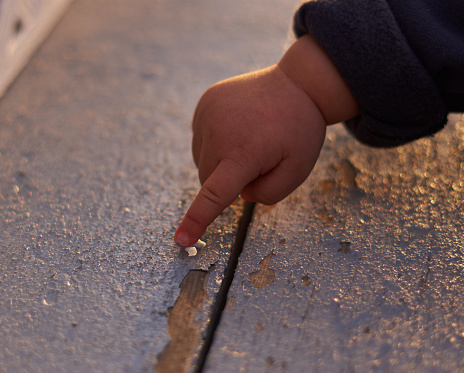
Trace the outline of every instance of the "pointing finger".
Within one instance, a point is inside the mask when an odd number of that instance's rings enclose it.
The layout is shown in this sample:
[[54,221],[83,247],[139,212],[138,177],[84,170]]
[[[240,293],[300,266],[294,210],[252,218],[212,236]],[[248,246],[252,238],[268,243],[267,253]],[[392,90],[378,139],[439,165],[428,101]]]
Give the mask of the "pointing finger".
[[230,160],[222,160],[203,185],[179,226],[175,234],[175,242],[182,247],[190,246],[198,240],[202,236],[206,229],[223,211],[227,207],[234,202],[244,187],[257,177],[260,174],[249,167],[244,167]]

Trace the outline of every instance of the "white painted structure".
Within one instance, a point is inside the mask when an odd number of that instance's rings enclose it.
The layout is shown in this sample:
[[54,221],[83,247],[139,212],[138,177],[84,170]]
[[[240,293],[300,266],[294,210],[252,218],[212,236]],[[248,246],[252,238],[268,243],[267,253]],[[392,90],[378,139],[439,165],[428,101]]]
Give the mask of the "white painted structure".
[[18,74],[24,67],[34,52],[60,18],[72,0],[0,0],[0,97],[2,96]]

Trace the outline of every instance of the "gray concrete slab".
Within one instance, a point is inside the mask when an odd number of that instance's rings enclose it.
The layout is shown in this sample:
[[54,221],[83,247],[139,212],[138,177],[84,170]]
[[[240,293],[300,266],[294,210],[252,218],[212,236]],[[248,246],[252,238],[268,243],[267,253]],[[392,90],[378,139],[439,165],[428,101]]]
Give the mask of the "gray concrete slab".
[[190,119],[200,94],[215,81],[273,63],[280,56],[295,2],[291,1],[217,1],[81,0],[76,2],[0,103],[0,367],[0,371],[69,372],[95,371],[118,372],[153,371],[158,358],[168,365],[158,365],[158,371],[187,371],[194,363],[208,324],[211,308],[223,276],[241,211],[238,205],[226,211],[205,235],[208,247],[192,259],[172,243],[173,232],[199,186],[190,153]]
[[[271,64],[280,58],[296,0],[250,1],[201,0],[193,2],[169,1],[79,0],[75,4],[0,103],[0,371],[115,372],[192,371],[207,330],[242,211],[239,204],[226,211],[205,235],[208,247],[192,259],[172,243],[172,234],[199,186],[191,157],[189,122],[200,93],[217,80]],[[393,150],[372,150],[358,144],[339,128],[330,129],[321,159],[310,179],[286,201],[272,208],[258,207],[205,369],[209,372],[312,371],[458,371],[463,370],[464,314],[460,295],[463,289],[462,192],[464,126],[461,120],[435,137]]]
[[228,297],[228,304],[223,314],[206,365],[205,372],[216,372],[218,367],[227,372],[456,372],[464,371],[464,308],[462,300],[464,289],[464,248],[463,229],[464,122],[454,115],[450,125],[439,134],[396,149],[387,150],[371,149],[357,143],[347,135],[342,127],[329,129],[327,140],[313,174],[302,187],[284,201],[273,207],[257,207]]

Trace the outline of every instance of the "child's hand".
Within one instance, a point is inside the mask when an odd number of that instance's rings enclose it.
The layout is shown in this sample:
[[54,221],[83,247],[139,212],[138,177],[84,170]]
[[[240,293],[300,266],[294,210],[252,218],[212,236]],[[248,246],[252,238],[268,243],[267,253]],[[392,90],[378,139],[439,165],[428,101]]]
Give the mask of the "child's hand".
[[175,242],[182,247],[190,246],[199,239],[206,229],[219,215],[228,206],[241,194],[244,199],[251,200],[265,204],[273,204],[283,199],[295,189],[307,178],[317,159],[325,137],[326,119],[319,107],[303,87],[297,84],[287,71],[298,71],[299,65],[294,68],[283,59],[279,64],[260,71],[233,78],[214,85],[204,94],[199,103],[193,121],[193,156],[199,171],[199,176],[202,188],[187,212],[175,234]]
[[304,91],[295,85],[282,71],[277,65],[267,69],[227,80],[211,87],[200,100],[193,122],[193,156],[199,171],[199,176],[202,188],[186,214],[176,234],[176,242],[182,246],[188,246],[197,240],[224,209],[228,206],[242,193],[244,198],[266,204],[274,204],[288,195],[307,178],[316,161],[324,139],[326,123],[318,108]]

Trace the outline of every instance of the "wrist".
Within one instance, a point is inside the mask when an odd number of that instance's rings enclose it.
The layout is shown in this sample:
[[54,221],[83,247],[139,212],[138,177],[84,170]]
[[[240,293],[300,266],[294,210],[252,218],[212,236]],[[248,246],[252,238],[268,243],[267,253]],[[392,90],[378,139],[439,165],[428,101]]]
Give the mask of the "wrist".
[[346,83],[329,57],[310,35],[304,35],[295,42],[284,55],[277,65],[291,80],[305,92],[318,107],[327,124],[331,124],[345,121],[354,117],[359,114],[359,108],[357,103]]

